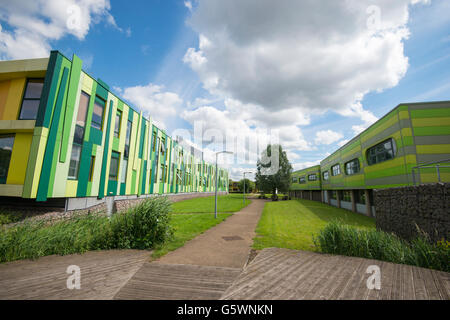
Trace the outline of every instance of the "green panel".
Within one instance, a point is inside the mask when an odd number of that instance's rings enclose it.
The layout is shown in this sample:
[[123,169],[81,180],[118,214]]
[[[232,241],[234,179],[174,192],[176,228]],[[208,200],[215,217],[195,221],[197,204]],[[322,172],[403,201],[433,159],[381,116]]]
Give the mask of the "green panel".
[[134,170],[132,170],[132,179],[131,192],[130,190],[131,194],[135,194],[136,182],[136,171]]
[[108,182],[107,195],[117,195],[117,191],[118,181],[116,180],[109,180]]
[[[108,91],[109,91],[110,88],[109,87],[104,81],[99,78],[97,78],[97,80],[98,84],[99,84]],[[107,98],[107,93],[106,96]]]
[[96,91],[96,95],[104,99],[105,100],[107,100],[108,96],[108,89],[105,88],[105,86],[102,86],[102,82],[97,81],[99,82],[98,83],[95,93]]
[[75,55],[73,55],[72,64],[70,73],[68,89],[67,98],[64,116],[63,130],[60,157],[59,161],[63,163],[66,161],[70,135],[73,120],[73,116],[75,109],[75,104],[78,92],[78,88],[80,80],[81,71],[82,65],[82,60]]
[[112,150],[117,151],[119,151],[119,146],[120,142],[119,138],[115,137],[113,137]]
[[89,195],[87,188],[89,180],[90,169],[92,150],[93,146],[91,142],[84,142],[82,148],[81,155],[79,172],[78,176],[77,197],[84,197]]
[[58,87],[59,80],[59,76],[61,73],[61,66],[63,58],[58,51],[51,51],[50,57],[47,69],[42,93],[38,110],[36,122],[35,127],[44,127],[48,128],[50,124],[51,117],[53,110],[53,105]]
[[120,195],[125,195],[126,191],[126,183],[121,183],[120,186]]
[[60,120],[67,82],[69,69],[66,67],[64,67],[62,77],[61,84],[58,91],[54,114],[53,116],[45,151],[41,173],[37,194],[36,201],[46,201],[48,193],[51,188],[50,181],[55,151],[59,149],[59,144],[57,140],[58,128]]
[[[413,128],[415,137],[416,136],[420,136],[439,135],[450,135],[450,126],[435,126],[431,127],[415,127]],[[450,141],[450,136],[449,139]]]
[[450,116],[450,108],[426,108],[428,109],[418,110],[412,110],[410,111],[411,117],[412,119],[417,118],[425,118],[442,117],[446,117]]
[[[98,194],[98,198],[101,199],[105,196],[105,186],[106,176],[107,174],[106,169],[108,161],[109,140],[110,134],[111,129],[110,131],[112,121],[113,101],[111,101],[109,107],[107,121],[107,127],[104,147],[103,150],[102,168],[101,172],[99,190]],[[101,87],[97,87],[97,89],[99,88]]]

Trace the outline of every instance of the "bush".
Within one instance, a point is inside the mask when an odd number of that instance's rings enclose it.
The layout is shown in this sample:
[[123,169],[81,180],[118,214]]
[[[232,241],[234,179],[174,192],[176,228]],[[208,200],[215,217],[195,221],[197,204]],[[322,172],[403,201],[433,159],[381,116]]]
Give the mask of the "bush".
[[424,235],[410,242],[404,240],[399,238],[393,234],[375,230],[361,230],[336,222],[331,222],[313,238],[315,245],[319,247],[321,252],[335,254],[373,259],[434,269],[449,272],[450,268],[448,261],[450,261],[450,247],[448,241],[443,240],[435,244],[431,243]]
[[138,249],[149,249],[167,240],[172,233],[169,221],[170,203],[167,198],[153,198],[146,200],[125,212],[118,213],[110,218],[104,216],[93,214],[78,216],[51,224],[47,221],[26,221],[16,226],[0,230],[0,262],[58,254],[63,255],[67,254],[80,253],[90,250],[121,249],[129,248]]

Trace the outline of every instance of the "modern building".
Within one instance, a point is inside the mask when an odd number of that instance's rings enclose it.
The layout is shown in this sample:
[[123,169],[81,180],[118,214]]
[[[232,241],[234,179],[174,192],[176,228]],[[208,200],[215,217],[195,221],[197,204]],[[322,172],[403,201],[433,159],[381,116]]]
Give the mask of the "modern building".
[[376,214],[373,205],[373,190],[376,189],[439,182],[450,182],[450,100],[441,102],[413,103],[400,104],[387,114],[336,151],[320,162],[320,165],[294,172],[291,190],[291,196],[320,201],[361,213],[371,216]]
[[[52,51],[49,58],[0,62],[0,201],[14,200],[45,203],[52,202],[64,203],[67,209],[86,207],[103,202],[105,196],[114,196],[118,199],[156,194],[168,194],[192,192],[214,192],[215,165],[206,163],[201,152],[195,152],[173,139],[148,119],[114,94],[106,83],[91,76],[82,70],[82,62],[76,55],[70,60],[57,51]],[[218,191],[228,191],[228,171],[218,169]]]

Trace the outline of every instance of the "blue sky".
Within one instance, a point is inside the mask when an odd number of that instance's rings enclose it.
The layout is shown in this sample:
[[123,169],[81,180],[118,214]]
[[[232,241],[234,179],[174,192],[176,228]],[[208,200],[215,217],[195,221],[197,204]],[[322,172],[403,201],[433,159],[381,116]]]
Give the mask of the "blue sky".
[[[203,128],[251,138],[259,135],[257,129],[279,129],[281,143],[288,152],[289,159],[296,169],[315,164],[400,103],[407,102],[450,100],[450,3],[444,0],[400,0],[395,2],[384,0],[349,1],[350,5],[332,4],[328,1],[288,1],[281,3],[266,0],[226,1],[213,0],[115,1],[100,0],[28,1],[20,0],[13,3],[1,0],[0,5],[0,59],[19,59],[46,56],[51,49],[58,49],[70,58],[74,52],[83,59],[85,71],[109,84],[116,93],[147,114],[170,133],[176,129],[192,130],[195,122]],[[236,158],[234,164],[228,164],[233,178],[239,178],[244,170],[254,169],[255,163]],[[69,28],[67,22],[74,6],[80,9],[75,28]],[[209,157],[218,149],[217,145],[204,146]],[[234,146],[238,153],[247,147]]]

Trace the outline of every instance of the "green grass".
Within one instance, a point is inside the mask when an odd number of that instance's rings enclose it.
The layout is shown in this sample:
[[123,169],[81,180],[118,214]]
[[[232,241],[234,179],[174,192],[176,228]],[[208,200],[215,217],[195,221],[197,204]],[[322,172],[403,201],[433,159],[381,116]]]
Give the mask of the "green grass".
[[[208,197],[203,197],[192,199],[184,200],[179,202],[173,203],[172,208],[172,213],[214,213],[215,205],[215,196],[210,196]],[[251,203],[251,200],[246,199],[244,206],[243,202],[243,198],[242,194],[230,194],[218,196],[218,212],[236,212],[240,210],[244,207]]]
[[319,202],[306,200],[289,200],[285,201],[269,202],[266,203],[260,220],[256,229],[257,236],[254,240],[253,249],[261,249],[271,247],[275,247],[301,250],[318,251],[318,248],[314,245],[313,236],[325,227],[327,223],[336,220],[341,221],[343,224],[367,230],[375,229],[374,219],[368,217],[363,215],[346,210],[333,207]]
[[18,212],[10,212],[3,209],[0,209],[0,225],[7,224],[20,221],[21,219],[22,221],[24,215]]
[[186,241],[188,241],[212,227],[223,221],[232,214],[226,213],[219,213],[217,219],[214,218],[214,214],[208,213],[192,213],[188,214],[170,214],[170,225],[174,230],[174,234],[172,238],[164,244],[156,247],[152,254],[152,258],[158,258],[184,245]]

